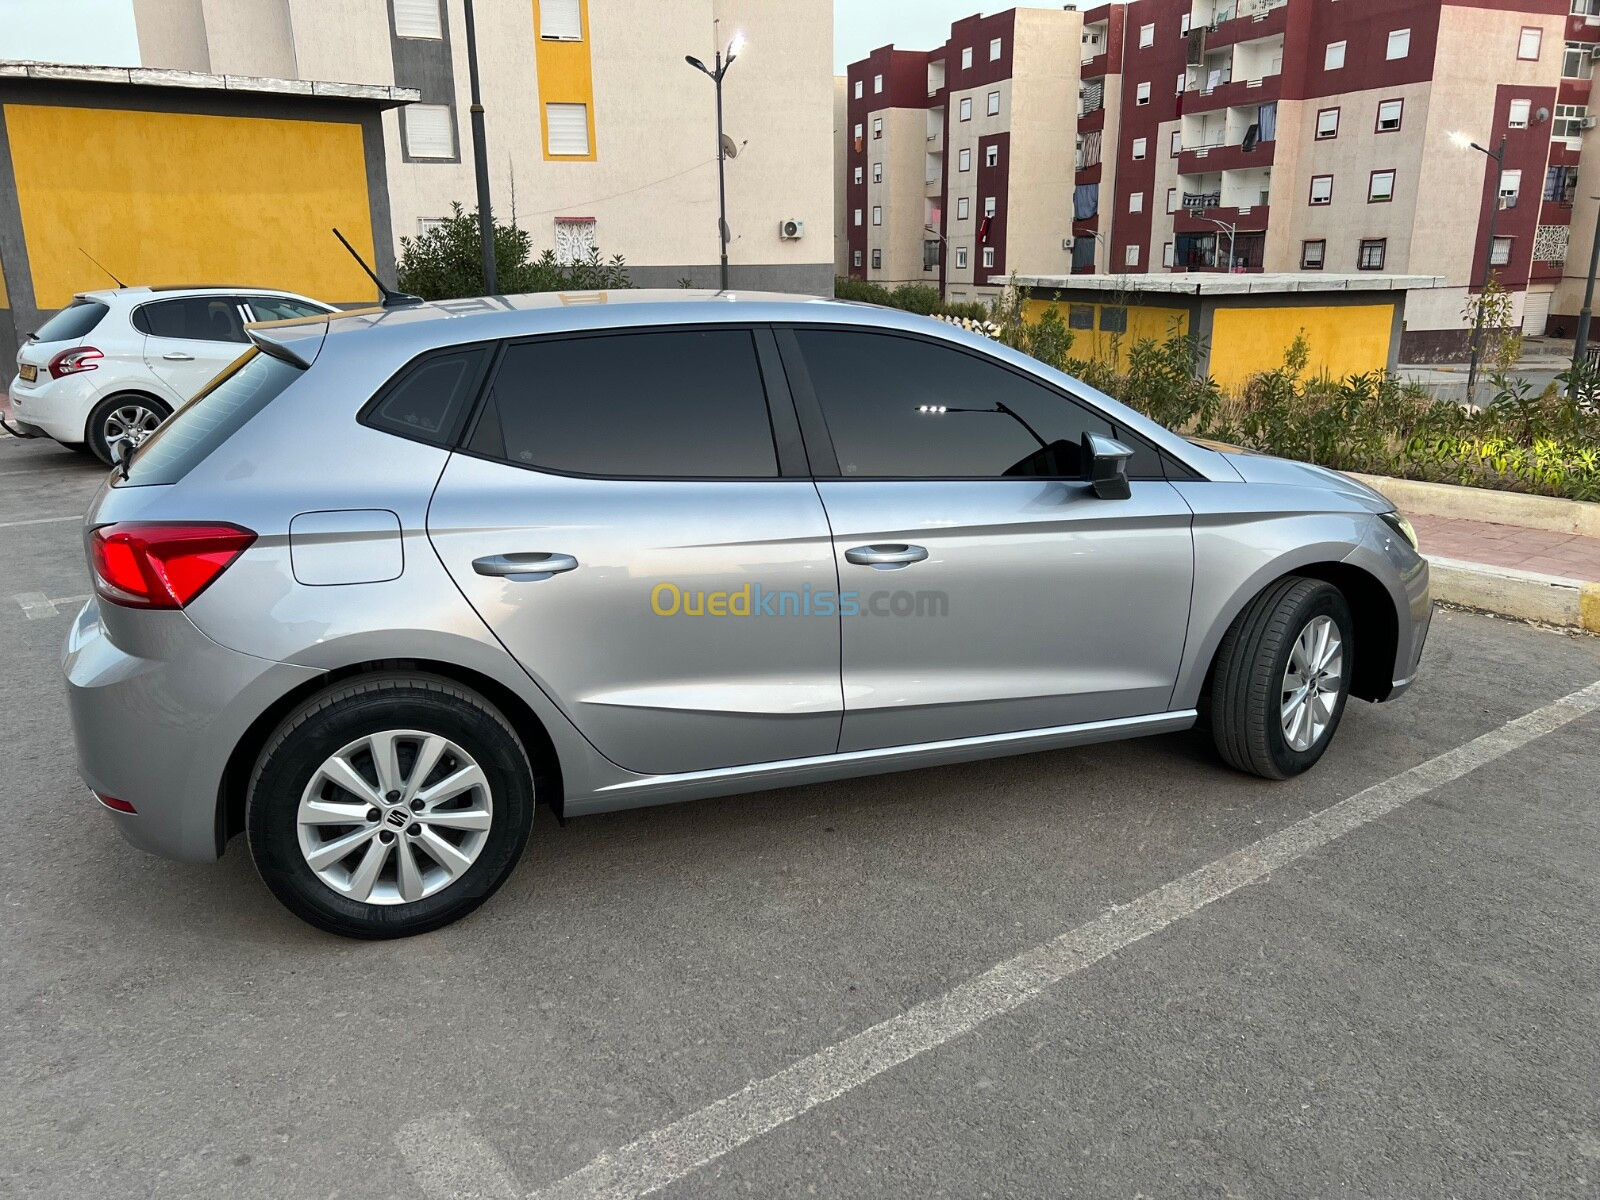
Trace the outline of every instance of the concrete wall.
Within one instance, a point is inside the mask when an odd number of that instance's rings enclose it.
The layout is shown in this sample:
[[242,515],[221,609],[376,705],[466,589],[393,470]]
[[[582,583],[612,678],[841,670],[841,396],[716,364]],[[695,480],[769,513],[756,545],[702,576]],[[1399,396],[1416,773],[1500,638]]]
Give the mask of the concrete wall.
[[1014,32],[1014,85],[1011,93],[1006,258],[1006,272],[1046,275],[1071,273],[1071,251],[1061,244],[1072,233],[1073,149],[1076,137],[1082,19],[1078,12],[1018,9]]
[[849,274],[849,247],[846,232],[848,220],[846,178],[850,133],[848,126],[848,80],[846,76],[836,76],[834,82],[833,158],[834,198],[833,240],[834,246],[834,273],[838,278]]

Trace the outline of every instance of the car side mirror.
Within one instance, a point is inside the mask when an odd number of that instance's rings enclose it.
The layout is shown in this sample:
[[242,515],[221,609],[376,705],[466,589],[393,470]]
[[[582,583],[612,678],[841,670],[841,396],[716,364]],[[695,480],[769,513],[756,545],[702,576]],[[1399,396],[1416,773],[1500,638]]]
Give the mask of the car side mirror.
[[1124,500],[1131,498],[1131,489],[1127,473],[1127,465],[1134,452],[1118,441],[1100,434],[1085,432],[1081,444],[1081,454],[1086,480],[1099,498],[1109,500]]

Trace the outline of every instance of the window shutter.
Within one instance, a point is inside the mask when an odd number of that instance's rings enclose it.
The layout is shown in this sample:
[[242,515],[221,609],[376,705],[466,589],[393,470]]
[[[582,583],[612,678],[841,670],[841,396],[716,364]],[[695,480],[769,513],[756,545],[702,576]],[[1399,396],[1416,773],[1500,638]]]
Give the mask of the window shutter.
[[443,35],[440,0],[393,0],[394,21],[397,35],[405,38],[441,39]]
[[583,35],[581,17],[580,0],[539,0],[541,39],[581,41]]
[[452,159],[456,157],[453,122],[451,108],[446,105],[426,105],[414,104],[404,108],[405,140],[407,153],[413,158]]
[[548,136],[548,152],[554,156],[587,156],[590,152],[587,125],[587,106],[582,104],[551,103],[546,105]]

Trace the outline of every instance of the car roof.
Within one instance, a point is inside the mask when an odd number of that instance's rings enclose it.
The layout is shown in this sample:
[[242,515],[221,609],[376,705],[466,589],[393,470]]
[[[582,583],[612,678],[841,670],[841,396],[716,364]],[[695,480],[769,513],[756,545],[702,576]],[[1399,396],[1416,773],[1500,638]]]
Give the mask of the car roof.
[[74,299],[110,304],[121,302],[135,302],[150,298],[180,298],[186,295],[200,296],[217,295],[261,295],[303,298],[300,294],[272,287],[210,285],[143,285],[78,292]]

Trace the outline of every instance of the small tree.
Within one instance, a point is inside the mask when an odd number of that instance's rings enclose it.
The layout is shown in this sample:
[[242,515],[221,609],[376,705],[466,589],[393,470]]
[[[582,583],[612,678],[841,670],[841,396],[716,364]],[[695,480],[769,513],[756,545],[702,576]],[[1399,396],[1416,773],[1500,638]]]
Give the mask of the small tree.
[[[402,238],[398,275],[400,288],[430,301],[481,296],[484,290],[480,225],[476,211],[467,213],[461,204],[454,203],[451,216],[416,238]],[[502,294],[548,291],[615,289],[632,287],[623,257],[601,260],[598,250],[592,250],[586,260],[561,264],[550,249],[531,262],[531,234],[517,226],[495,223],[494,242],[497,281]]]
[[[1522,335],[1513,325],[1513,295],[1501,284],[1497,273],[1491,271],[1487,284],[1479,294],[1468,296],[1461,315],[1473,329],[1479,344],[1480,358],[1490,369],[1492,375],[1503,376],[1514,367],[1522,353]],[[1469,394],[1467,403],[1472,404],[1476,398]]]

